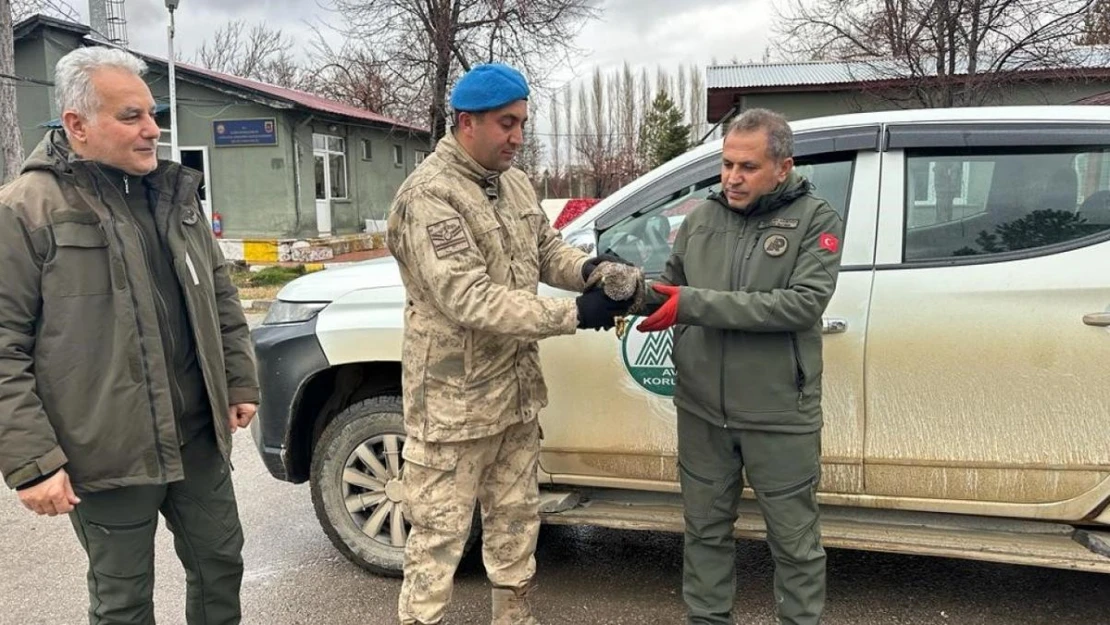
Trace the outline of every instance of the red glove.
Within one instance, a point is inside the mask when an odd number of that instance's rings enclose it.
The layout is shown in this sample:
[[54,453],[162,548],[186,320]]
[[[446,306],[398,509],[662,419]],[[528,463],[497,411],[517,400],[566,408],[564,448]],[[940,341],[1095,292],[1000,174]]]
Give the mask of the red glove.
[[668,297],[665,303],[655,312],[638,325],[637,330],[644,332],[652,332],[665,330],[676,324],[677,320],[680,291],[680,287],[661,284],[652,284],[652,288],[657,292]]

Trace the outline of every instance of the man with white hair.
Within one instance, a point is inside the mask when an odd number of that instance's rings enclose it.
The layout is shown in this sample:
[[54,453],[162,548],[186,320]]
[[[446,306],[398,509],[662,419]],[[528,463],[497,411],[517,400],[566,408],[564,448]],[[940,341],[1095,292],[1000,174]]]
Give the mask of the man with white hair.
[[88,557],[89,621],[96,625],[153,623],[154,537],[160,512],[174,535],[176,551],[187,573],[186,621],[191,625],[239,624],[243,537],[230,476],[231,434],[251,421],[259,398],[248,327],[219,248],[198,204],[199,173],[156,157],[159,129],[154,119],[155,103],[142,77],[146,64],[126,51],[91,46],[70,52],[58,62],[54,83],[64,130],[50,131],[24,164],[20,177],[0,190],[0,431],[0,471],[26,507],[40,515],[67,514]]

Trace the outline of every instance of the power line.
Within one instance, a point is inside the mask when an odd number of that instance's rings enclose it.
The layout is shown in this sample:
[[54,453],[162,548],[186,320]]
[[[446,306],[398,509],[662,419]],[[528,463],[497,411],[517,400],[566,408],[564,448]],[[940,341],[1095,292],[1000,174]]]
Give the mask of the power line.
[[19,83],[25,83],[51,87],[55,86],[53,82],[46,81],[15,75],[11,75],[3,73],[0,73],[0,79],[5,79]]

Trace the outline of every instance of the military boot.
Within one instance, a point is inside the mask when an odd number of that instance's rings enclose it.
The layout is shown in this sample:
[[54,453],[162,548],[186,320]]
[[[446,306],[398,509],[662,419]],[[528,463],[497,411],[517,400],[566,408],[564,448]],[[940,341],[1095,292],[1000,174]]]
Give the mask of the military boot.
[[526,599],[533,586],[529,585],[522,588],[494,587],[492,591],[492,618],[491,625],[541,625],[532,615],[530,605]]

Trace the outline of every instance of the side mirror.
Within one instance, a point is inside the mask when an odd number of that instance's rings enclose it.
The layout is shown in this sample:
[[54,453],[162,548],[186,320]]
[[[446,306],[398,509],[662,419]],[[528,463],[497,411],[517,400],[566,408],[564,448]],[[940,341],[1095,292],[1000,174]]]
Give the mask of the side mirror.
[[576,247],[586,253],[591,254],[595,252],[597,245],[597,240],[594,232],[592,228],[584,228],[569,232],[564,234],[564,240],[570,245]]

